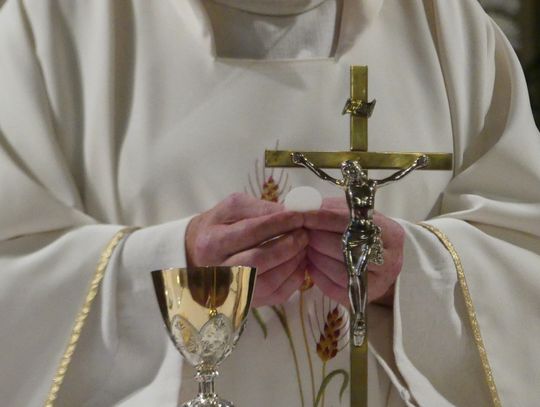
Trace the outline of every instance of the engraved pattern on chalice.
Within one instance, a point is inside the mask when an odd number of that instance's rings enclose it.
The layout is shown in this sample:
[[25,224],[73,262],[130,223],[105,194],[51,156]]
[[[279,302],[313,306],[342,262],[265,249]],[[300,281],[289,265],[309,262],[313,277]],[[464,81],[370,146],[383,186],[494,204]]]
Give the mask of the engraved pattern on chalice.
[[196,398],[181,405],[181,407],[230,407],[234,404],[218,397],[214,390],[214,378],[218,375],[217,368],[224,359],[231,353],[243,330],[251,301],[257,271],[252,267],[234,266],[225,267],[175,268],[152,272],[153,282],[162,316],[169,335],[176,347],[187,361],[197,369],[195,380],[199,382],[199,393]]

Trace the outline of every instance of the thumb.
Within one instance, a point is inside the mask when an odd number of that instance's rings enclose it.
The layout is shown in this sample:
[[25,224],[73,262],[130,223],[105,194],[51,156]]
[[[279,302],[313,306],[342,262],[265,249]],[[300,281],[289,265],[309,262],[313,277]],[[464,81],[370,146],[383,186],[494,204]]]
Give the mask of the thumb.
[[326,198],[324,199],[321,207],[322,209],[331,210],[347,210],[348,208],[347,203],[345,199],[345,197],[341,196],[339,197],[332,197]]

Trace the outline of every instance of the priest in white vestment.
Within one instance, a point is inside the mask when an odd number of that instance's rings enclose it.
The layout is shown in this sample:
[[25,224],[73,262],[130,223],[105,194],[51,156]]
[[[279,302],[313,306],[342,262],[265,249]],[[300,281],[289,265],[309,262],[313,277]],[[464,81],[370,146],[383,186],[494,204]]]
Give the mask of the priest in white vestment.
[[[329,246],[316,246],[317,222],[329,213],[323,210],[311,214],[311,225],[303,215],[285,213],[278,203],[291,187],[313,185],[328,198],[340,195],[304,170],[264,170],[262,152],[275,147],[304,151],[342,151],[348,144],[348,122],[339,113],[349,93],[349,65],[370,66],[369,96],[377,99],[377,108],[370,122],[370,150],[453,152],[454,172],[420,172],[377,193],[378,220],[396,222],[405,239],[401,271],[384,305],[370,305],[369,406],[536,406],[540,399],[540,355],[536,348],[540,330],[540,139],[533,121],[521,68],[506,39],[474,0],[94,0],[6,0],[0,12],[0,344],[0,390],[2,406],[173,406],[194,396],[193,368],[184,364],[164,332],[148,271],[187,264],[185,234],[215,207],[250,202],[290,221],[288,233],[300,245],[291,276],[302,272],[302,281],[293,280],[293,293],[259,298],[258,319],[252,316],[237,348],[223,365],[216,384],[219,394],[243,406],[314,406],[317,393],[325,394],[318,406],[349,406],[350,379],[345,308],[338,303],[339,281],[323,280],[335,274],[311,267]],[[381,178],[387,173],[372,170],[370,176]],[[305,268],[315,274],[304,280]],[[324,324],[337,328],[329,335]],[[327,209],[338,202],[327,198]]]

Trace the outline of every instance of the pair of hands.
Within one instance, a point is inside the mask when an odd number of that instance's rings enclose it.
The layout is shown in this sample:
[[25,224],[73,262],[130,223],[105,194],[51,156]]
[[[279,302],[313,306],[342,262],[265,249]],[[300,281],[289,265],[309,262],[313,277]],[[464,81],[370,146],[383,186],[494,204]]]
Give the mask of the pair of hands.
[[[211,209],[193,218],[186,231],[185,241],[188,266],[221,265],[247,265],[257,267],[258,275],[252,306],[274,305],[284,302],[303,284],[306,270],[316,285],[329,297],[348,307],[348,277],[344,263],[341,244],[341,237],[349,221],[348,209],[344,198],[325,198],[321,210],[302,213],[286,211],[282,204],[260,200],[246,194],[234,193]],[[376,212],[374,222],[381,227],[384,246],[384,264],[379,266],[370,264],[368,274],[368,302],[374,301],[386,305],[392,305],[394,283],[402,267],[404,231],[398,223]]]

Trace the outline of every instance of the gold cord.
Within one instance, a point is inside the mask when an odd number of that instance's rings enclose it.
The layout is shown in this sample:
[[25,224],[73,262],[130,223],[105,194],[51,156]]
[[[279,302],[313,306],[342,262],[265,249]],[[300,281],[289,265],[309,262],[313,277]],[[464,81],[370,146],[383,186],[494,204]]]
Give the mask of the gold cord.
[[66,373],[74,353],[83,328],[87,317],[90,311],[93,301],[96,296],[114,250],[123,239],[138,228],[126,228],[117,232],[107,245],[101,254],[92,280],[89,286],[84,303],[76,316],[67,347],[64,352],[54,376],[53,381],[44,405],[46,407],[53,407],[64,379]]
[[438,229],[431,225],[423,223],[418,224],[423,227],[435,235],[448,251],[452,257],[457,273],[460,285],[464,298],[469,320],[472,330],[474,338],[479,354],[486,381],[489,389],[493,405],[496,407],[501,407],[501,402],[498,393],[493,374],[489,361],[480,329],[471,295],[469,290],[461,260],[455,248],[446,235]]

